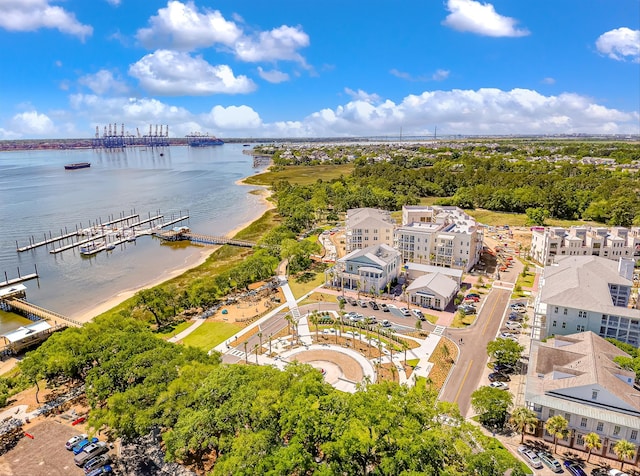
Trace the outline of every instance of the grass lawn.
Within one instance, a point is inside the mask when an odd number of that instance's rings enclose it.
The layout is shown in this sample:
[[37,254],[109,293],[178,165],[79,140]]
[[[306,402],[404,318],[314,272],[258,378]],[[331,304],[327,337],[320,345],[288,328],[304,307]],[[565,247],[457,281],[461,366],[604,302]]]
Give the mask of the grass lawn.
[[456,312],[451,327],[458,328],[462,328],[470,325],[474,322],[476,318],[476,314],[469,314],[465,315],[460,313],[461,312]]
[[[289,280],[289,284],[292,292],[295,298],[298,299],[317,287],[324,284],[325,276],[323,272],[317,272],[312,277],[307,273],[300,277],[291,277]],[[312,296],[304,303],[318,302],[318,297]],[[327,299],[331,301],[332,299]]]
[[318,180],[328,181],[339,178],[341,176],[349,176],[354,169],[354,164],[329,165],[305,166],[288,166],[276,171],[270,171],[248,177],[244,181],[244,183],[255,185],[269,186],[276,181],[285,180],[292,184],[303,185],[308,185],[314,183]]
[[181,344],[196,347],[207,351],[226,340],[243,328],[238,325],[221,322],[206,322],[186,337],[180,342]]
[[170,338],[176,335],[189,327],[193,324],[193,321],[189,320],[182,322],[171,328],[166,328],[158,332],[158,336],[165,340]]

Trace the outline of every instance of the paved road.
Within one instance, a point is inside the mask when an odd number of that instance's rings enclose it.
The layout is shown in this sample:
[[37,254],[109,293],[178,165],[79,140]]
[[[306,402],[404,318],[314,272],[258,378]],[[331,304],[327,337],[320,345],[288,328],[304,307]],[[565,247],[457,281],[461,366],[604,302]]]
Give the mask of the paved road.
[[441,396],[441,400],[457,403],[463,416],[466,415],[470,407],[470,395],[480,385],[485,372],[487,360],[486,346],[488,342],[494,339],[498,330],[511,294],[511,290],[494,288],[486,297],[481,311],[474,325],[468,328],[459,330],[448,329],[444,334],[458,344],[460,337],[464,342],[460,347],[460,355],[447,384]]

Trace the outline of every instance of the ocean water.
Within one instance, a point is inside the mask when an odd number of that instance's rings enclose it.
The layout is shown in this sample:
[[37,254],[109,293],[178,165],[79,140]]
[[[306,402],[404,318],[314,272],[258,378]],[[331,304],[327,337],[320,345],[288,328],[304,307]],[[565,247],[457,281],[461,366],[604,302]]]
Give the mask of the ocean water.
[[[41,242],[50,232],[53,236],[82,227],[135,213],[142,219],[162,213],[165,219],[189,214],[190,218],[186,223],[194,232],[213,235],[224,235],[241,225],[259,217],[265,209],[258,196],[248,193],[255,188],[236,184],[237,180],[263,170],[254,168],[251,156],[243,154],[241,144],[226,144],[222,146],[199,148],[182,147],[148,148],[132,148],[121,150],[52,150],[0,152],[0,280],[26,274],[33,273],[36,265],[41,279],[26,282],[28,301],[70,317],[77,317],[121,292],[154,282],[194,261],[203,249],[198,247],[176,248],[162,245],[159,239],[149,236],[139,237],[136,242],[121,245],[111,252],[102,252],[90,258],[81,256],[77,248],[53,255],[46,246],[18,254],[15,247],[29,245],[29,237]],[[91,162],[91,168],[68,171],[64,169],[64,163]],[[0,334],[6,332],[0,315]]]

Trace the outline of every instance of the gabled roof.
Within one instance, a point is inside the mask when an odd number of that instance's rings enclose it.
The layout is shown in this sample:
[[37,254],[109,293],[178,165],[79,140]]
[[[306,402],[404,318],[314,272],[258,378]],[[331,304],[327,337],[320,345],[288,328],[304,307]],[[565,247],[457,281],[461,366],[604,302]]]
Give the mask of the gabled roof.
[[384,268],[389,263],[395,261],[400,256],[400,252],[385,244],[378,244],[380,245],[375,245],[362,249],[357,249],[351,252],[342,258],[339,259],[340,262],[357,261],[370,262]]
[[391,217],[389,211],[372,208],[359,208],[357,209],[351,209],[347,210],[347,226],[352,228],[362,221],[369,219],[373,219],[395,226],[395,221]]
[[556,264],[545,267],[543,277],[544,281],[541,292],[540,300],[548,304],[607,313],[615,313],[621,315],[635,315],[640,318],[640,311],[634,310],[613,306],[609,284],[631,286],[632,282],[619,274],[617,261],[595,256],[560,256],[555,258]]
[[[618,356],[629,356],[627,354],[593,332],[588,331],[566,336],[557,336],[539,344],[530,364],[539,384],[541,393],[562,398],[574,398],[569,395],[571,389],[586,388],[590,395],[591,390],[604,389],[611,397],[609,401],[616,400],[631,408],[629,412],[640,416],[640,391],[633,386],[635,373],[621,368],[613,359]],[[600,399],[581,402],[593,406],[604,406]],[[621,380],[626,379],[629,383]]]
[[417,291],[424,288],[428,288],[438,295],[448,297],[455,293],[458,289],[458,284],[451,278],[443,274],[437,272],[437,273],[428,274],[420,276],[413,281],[407,288],[407,292]]

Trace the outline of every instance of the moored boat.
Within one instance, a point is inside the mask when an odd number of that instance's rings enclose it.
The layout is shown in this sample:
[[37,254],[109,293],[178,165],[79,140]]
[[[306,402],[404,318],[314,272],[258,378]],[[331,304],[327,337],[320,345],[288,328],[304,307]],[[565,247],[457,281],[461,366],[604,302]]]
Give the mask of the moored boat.
[[107,249],[105,242],[95,243],[97,242],[92,242],[80,247],[80,254],[84,256],[91,256],[96,254]]
[[92,165],[88,162],[82,162],[78,163],[74,163],[64,165],[65,170],[72,170],[86,168],[88,168]]

